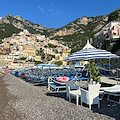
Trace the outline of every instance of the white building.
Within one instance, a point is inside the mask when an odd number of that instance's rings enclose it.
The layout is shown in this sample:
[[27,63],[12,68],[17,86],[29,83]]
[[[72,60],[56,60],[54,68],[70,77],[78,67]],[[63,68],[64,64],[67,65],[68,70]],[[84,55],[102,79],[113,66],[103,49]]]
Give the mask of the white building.
[[111,43],[110,39],[114,37],[110,37],[112,36],[111,32],[112,33],[111,31],[113,27],[113,26],[118,25],[120,25],[120,22],[118,21],[113,21],[115,22],[111,22],[107,24],[107,25],[103,27],[101,31],[100,31],[94,35],[94,46],[98,48],[104,48],[105,49],[109,47],[110,45],[110,41]]

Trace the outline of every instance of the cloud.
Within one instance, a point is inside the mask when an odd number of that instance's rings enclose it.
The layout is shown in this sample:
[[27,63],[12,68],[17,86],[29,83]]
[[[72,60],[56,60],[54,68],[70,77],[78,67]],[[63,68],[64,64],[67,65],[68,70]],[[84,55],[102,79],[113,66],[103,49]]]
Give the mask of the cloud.
[[1,17],[0,17],[1,20],[3,18]]
[[45,13],[43,9],[39,6],[38,5],[38,9],[40,9],[42,13]]
[[55,11],[51,9],[49,9],[49,12],[53,14],[51,15],[56,15]]

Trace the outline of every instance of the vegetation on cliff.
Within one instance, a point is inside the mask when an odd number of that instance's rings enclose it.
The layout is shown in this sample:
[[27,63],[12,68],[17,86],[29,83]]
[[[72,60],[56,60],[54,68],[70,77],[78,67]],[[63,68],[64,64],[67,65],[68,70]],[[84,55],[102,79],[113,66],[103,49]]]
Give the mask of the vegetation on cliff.
[[[94,44],[94,40],[93,38],[94,34],[101,30],[101,28],[105,26],[105,25],[111,21],[118,20],[120,20],[120,8],[115,11],[107,15],[92,17],[88,17],[84,16],[75,20],[60,28],[56,29],[43,27],[42,25],[35,24],[27,20],[25,20],[19,16],[12,17],[11,15],[8,15],[0,19],[0,40],[6,37],[8,37],[12,35],[13,33],[17,33],[24,29],[26,29],[31,33],[36,34],[43,34],[47,36],[45,37],[50,37],[50,39],[55,39],[59,41],[63,41],[65,45],[67,45],[70,49],[71,47],[72,53],[77,51],[81,49],[86,43],[87,39],[93,39],[92,41]],[[56,47],[54,46],[48,45],[52,48]]]

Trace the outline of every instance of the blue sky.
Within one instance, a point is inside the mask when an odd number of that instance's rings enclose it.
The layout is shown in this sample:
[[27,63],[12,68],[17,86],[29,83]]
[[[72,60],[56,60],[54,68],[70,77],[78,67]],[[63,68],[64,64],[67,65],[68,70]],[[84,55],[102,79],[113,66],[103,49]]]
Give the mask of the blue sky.
[[80,0],[2,0],[0,3],[0,17],[3,17],[9,14],[10,14],[13,16],[20,15],[21,17],[34,23],[41,24],[45,27],[54,28],[58,28],[62,27],[70,22],[74,21],[74,20],[83,16],[93,17],[96,16],[108,14],[113,11],[120,7],[120,0]]

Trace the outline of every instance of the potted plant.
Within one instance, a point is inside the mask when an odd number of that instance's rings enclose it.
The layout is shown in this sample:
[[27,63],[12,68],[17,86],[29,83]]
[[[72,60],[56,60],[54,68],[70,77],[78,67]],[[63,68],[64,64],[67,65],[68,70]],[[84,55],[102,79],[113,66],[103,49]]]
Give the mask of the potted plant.
[[91,76],[93,83],[98,84],[96,83],[100,83],[100,78],[99,69],[97,67],[97,65],[96,65],[94,60],[92,60],[90,64],[91,66],[91,71],[92,69],[91,73]]
[[[91,70],[91,75],[92,83],[95,84],[99,83],[100,82],[100,78],[99,69],[97,67],[97,65],[96,65],[94,60],[91,60],[90,64]],[[89,69],[89,65],[87,68],[87,76],[89,74],[90,70]],[[91,82],[91,80],[88,81]]]
[[[88,104],[90,109],[91,109],[91,105],[94,104],[98,104],[98,109],[100,107],[99,98],[99,90],[101,85],[99,84],[100,80],[100,75],[98,71],[100,69],[98,69],[96,64],[95,63],[93,59],[90,63],[91,73],[91,77],[92,81],[90,80],[87,85],[87,89],[83,88],[81,88],[81,106],[83,102],[84,103]],[[87,69],[87,74],[90,72],[89,65]]]

